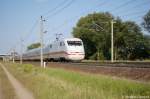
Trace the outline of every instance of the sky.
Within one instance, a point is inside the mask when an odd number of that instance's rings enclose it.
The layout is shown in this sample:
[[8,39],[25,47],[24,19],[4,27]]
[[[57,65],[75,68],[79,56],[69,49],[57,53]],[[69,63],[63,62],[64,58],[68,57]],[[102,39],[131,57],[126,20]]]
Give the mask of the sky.
[[[43,25],[44,31],[48,31],[44,34],[44,44],[46,45],[55,40],[56,35],[57,33],[61,33],[63,38],[68,38],[73,37],[72,34],[73,27],[75,27],[79,19],[91,13],[96,12],[107,12],[107,11],[114,15],[115,17],[119,16],[122,20],[127,21],[127,20],[131,21],[135,21],[137,24],[141,25],[142,19],[143,16],[147,13],[150,8],[150,0],[0,0],[0,36],[0,54],[7,54],[11,52],[14,48],[19,54],[21,47],[21,38],[23,42],[23,50],[25,51],[27,46],[40,40],[40,16],[42,15],[44,20]],[[149,35],[145,30],[144,33]]]

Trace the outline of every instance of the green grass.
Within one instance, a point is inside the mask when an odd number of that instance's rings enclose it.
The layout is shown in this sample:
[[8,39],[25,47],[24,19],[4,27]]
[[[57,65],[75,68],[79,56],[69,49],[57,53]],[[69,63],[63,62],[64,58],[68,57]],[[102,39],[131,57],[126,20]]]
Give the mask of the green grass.
[[0,98],[5,99],[17,99],[17,97],[15,93],[14,89],[7,77],[5,73],[1,67],[0,68],[0,96],[1,94]]
[[5,64],[10,72],[15,75],[15,77],[21,81],[27,88],[31,90],[36,98],[37,99],[120,99],[124,96],[149,96],[150,98],[150,84],[148,84],[140,83],[123,79],[118,79],[107,76],[90,74],[69,71],[62,69],[47,68],[45,69],[27,64],[22,65],[18,64],[12,64],[6,63],[8,64]]

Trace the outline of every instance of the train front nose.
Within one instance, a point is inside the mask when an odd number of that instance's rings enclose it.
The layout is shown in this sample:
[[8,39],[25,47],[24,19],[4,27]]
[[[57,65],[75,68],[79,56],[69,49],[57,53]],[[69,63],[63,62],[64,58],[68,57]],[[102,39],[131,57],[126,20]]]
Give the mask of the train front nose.
[[80,39],[74,39],[72,40],[67,40],[67,56],[69,60],[78,61],[79,60],[83,60],[85,56],[84,50],[83,43]]
[[69,60],[73,60],[77,61],[82,60],[84,59],[85,55],[83,52],[72,52],[68,53],[68,58]]

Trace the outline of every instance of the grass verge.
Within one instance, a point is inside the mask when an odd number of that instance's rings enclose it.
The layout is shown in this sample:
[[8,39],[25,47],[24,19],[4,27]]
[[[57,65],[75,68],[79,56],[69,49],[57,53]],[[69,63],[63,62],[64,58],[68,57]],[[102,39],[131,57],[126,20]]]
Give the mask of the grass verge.
[[33,66],[29,64],[25,64],[23,65],[17,64],[5,63],[5,64],[10,72],[19,80],[29,89],[32,91],[36,99],[119,99],[130,96],[137,96],[135,97],[145,96],[150,98],[150,84],[145,84],[131,81],[123,79],[115,79],[111,77],[107,76],[89,74],[85,73],[81,73],[77,72],[67,71],[63,69],[55,68],[48,68],[44,69],[42,68]]

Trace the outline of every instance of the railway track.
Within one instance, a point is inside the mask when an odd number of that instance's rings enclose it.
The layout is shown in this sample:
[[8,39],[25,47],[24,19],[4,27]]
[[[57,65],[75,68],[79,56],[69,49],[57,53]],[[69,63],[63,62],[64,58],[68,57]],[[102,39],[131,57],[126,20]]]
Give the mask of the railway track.
[[[113,62],[115,63],[107,62],[46,62],[49,64],[64,65],[70,66],[69,65],[78,67],[82,66],[87,67],[121,67],[136,68],[150,68],[150,62]],[[31,63],[40,64],[40,62],[38,61],[30,61],[26,63]]]
[[103,62],[70,62],[66,63],[58,62],[48,62],[50,65],[51,63],[56,64],[68,65],[77,66],[83,66],[87,67],[85,66],[90,67],[121,67],[136,68],[150,68],[150,62],[136,62],[132,63],[122,62],[112,63],[108,62],[110,63],[106,62],[105,63]]
[[[48,64],[52,64],[65,65],[79,66],[83,66],[87,67],[85,66],[92,67],[121,67],[136,68],[150,68],[150,62],[113,62],[115,63],[107,62],[47,62]],[[37,65],[40,64],[40,61],[26,61],[23,63],[32,63]]]
[[124,62],[118,63],[105,63],[91,62],[79,62],[77,63],[66,63],[64,64],[69,64],[77,66],[89,66],[102,67],[123,67],[136,68],[150,68],[150,62],[142,63],[144,62],[130,63],[122,63]]

